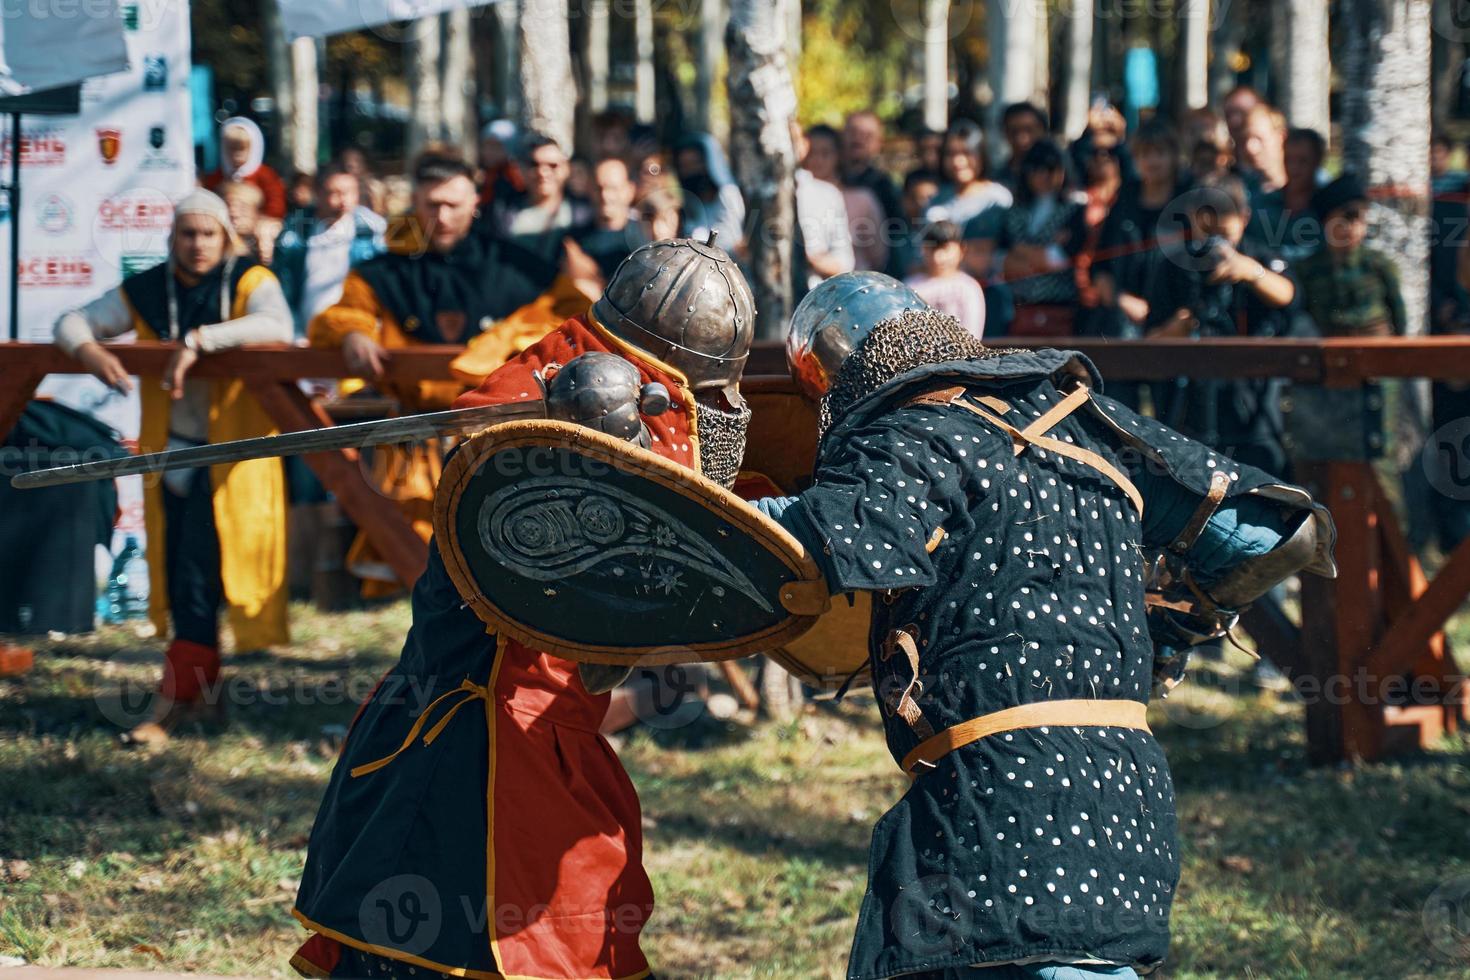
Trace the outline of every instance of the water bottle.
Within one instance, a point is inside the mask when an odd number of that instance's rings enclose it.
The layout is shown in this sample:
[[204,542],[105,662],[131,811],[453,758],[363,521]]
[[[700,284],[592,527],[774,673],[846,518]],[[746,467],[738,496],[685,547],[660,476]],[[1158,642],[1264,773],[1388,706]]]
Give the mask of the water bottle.
[[135,536],[129,535],[121,552],[115,558],[106,591],[107,607],[106,622],[118,623],[147,616],[149,585],[148,573],[142,550]]

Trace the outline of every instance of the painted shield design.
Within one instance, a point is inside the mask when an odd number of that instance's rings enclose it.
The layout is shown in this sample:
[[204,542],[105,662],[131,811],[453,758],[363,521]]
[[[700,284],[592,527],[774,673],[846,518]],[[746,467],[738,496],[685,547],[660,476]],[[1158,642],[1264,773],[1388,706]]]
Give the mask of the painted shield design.
[[780,647],[806,632],[831,603],[816,564],[783,528],[725,489],[649,451],[584,427],[543,419],[500,424],[465,442],[447,463],[435,500],[435,531],[446,566],[460,593],[483,620],[500,633],[539,649],[578,661],[632,665],[732,659]]

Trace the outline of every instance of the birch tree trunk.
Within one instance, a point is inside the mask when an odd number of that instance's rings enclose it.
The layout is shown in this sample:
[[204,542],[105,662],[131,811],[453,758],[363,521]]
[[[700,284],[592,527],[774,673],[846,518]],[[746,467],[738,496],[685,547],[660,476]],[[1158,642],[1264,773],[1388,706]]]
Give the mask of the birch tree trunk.
[[635,28],[635,117],[639,123],[654,123],[657,114],[655,66],[654,65],[655,45],[652,0],[633,0]]
[[1048,3],[1044,2],[1034,2],[1034,23],[1033,46],[1031,55],[1032,73],[1031,92],[1027,100],[1039,107],[1048,117],[1051,103],[1050,92],[1050,24]]
[[747,208],[746,261],[758,313],[757,338],[780,339],[784,335],[792,304],[791,260],[795,212],[794,191],[795,160],[789,125],[796,112],[796,97],[787,60],[783,25],[776,5],[768,0],[735,0],[731,4],[726,43],[729,58],[728,91],[731,116],[731,163]]
[[295,173],[316,174],[319,143],[319,113],[318,40],[312,37],[301,37],[293,41],[290,46],[293,99],[293,110],[285,126],[290,132],[291,162]]
[[1281,107],[1293,127],[1311,128],[1329,139],[1331,126],[1329,100],[1330,73],[1331,69],[1328,39],[1329,16],[1327,0],[1289,0],[1280,7],[1284,11],[1286,55],[1282,58],[1282,92]]
[[443,14],[443,56],[441,60],[441,88],[443,96],[443,121],[446,139],[463,149],[467,159],[475,159],[477,132],[474,98],[473,65],[471,55],[471,21],[469,8],[458,8]]
[[785,25],[785,40],[788,66],[794,77],[800,63],[802,47],[802,0],[779,0]]
[[499,0],[490,6],[497,20],[496,43],[496,69],[498,78],[496,87],[501,97],[500,116],[513,120],[522,120],[522,100],[520,69],[520,52],[521,36],[520,27],[522,0]]
[[[1428,42],[1431,20],[1431,0],[1340,0],[1343,42],[1339,55],[1344,83],[1341,120],[1343,170],[1359,174],[1368,184],[1374,204],[1371,210],[1368,244],[1395,259],[1407,316],[1407,332],[1412,335],[1427,333],[1429,297],[1429,147],[1431,120],[1431,90]],[[1429,426],[1429,384],[1419,379],[1404,385],[1399,405],[1388,420],[1389,460],[1406,476],[1418,460]],[[1423,526],[1428,508],[1418,481],[1406,480],[1410,535],[1422,540],[1430,532]]]
[[1035,59],[1037,17],[1026,0],[988,0],[987,12],[990,58],[990,86],[994,95],[989,128],[989,143],[993,151],[1004,146],[1001,130],[1001,115],[1005,107],[1013,103],[1030,101],[1034,94],[1036,75]]
[[696,115],[700,129],[713,134],[723,128],[715,117],[714,96],[721,57],[724,53],[725,5],[723,0],[703,0],[701,7],[701,19],[699,41],[699,53],[695,85]]
[[575,94],[572,75],[567,0],[521,0],[518,30],[518,51],[522,124],[524,129],[539,132],[557,141],[564,151],[570,153],[573,145]]
[[284,159],[294,159],[292,142],[293,134],[291,124],[295,111],[292,83],[290,48],[286,39],[277,0],[270,0],[262,6],[262,30],[267,62],[267,76],[278,122],[278,130],[275,135],[281,144],[276,148]]
[[949,49],[949,0],[924,0],[923,105],[924,124],[929,130],[944,131],[948,125]]
[[588,12],[586,64],[587,69],[589,110],[594,114],[602,112],[608,107],[609,55],[610,31],[609,0],[589,0]]
[[1182,49],[1180,64],[1182,77],[1180,90],[1186,110],[1196,110],[1208,107],[1210,92],[1209,78],[1210,30],[1210,0],[1182,0],[1179,13],[1182,21],[1180,35]]
[[1061,8],[1066,19],[1067,67],[1062,126],[1063,133],[1068,140],[1075,140],[1085,130],[1091,98],[1091,85],[1094,43],[1094,0],[1069,0]]
[[410,157],[416,156],[427,144],[443,139],[443,102],[441,84],[440,63],[442,43],[439,19],[435,16],[415,24],[409,44],[409,79],[412,113],[410,121],[408,147]]
[[1344,42],[1340,55],[1343,76],[1342,121],[1344,172],[1356,172],[1369,184],[1375,203],[1371,219],[1370,243],[1396,258],[1412,334],[1425,331],[1428,296],[1428,211],[1430,112],[1430,68],[1427,48],[1430,26],[1430,0],[1340,0]]

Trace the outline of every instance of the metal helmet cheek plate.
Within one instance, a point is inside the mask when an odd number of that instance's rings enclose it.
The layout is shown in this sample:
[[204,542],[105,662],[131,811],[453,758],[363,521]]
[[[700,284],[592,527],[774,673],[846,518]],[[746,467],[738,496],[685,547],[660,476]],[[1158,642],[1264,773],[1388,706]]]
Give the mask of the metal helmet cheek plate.
[[754,295],[735,261],[721,247],[689,239],[670,239],[651,243],[636,250],[620,264],[592,309],[593,316],[608,331],[684,374],[693,392],[724,391],[733,405],[741,405],[738,386],[756,328]]
[[862,341],[875,325],[902,312],[928,309],[927,304],[909,287],[892,277],[872,271],[859,271],[839,275],[826,280],[810,291],[794,311],[786,343],[788,365],[795,380],[810,398],[819,399],[825,394],[845,359]]

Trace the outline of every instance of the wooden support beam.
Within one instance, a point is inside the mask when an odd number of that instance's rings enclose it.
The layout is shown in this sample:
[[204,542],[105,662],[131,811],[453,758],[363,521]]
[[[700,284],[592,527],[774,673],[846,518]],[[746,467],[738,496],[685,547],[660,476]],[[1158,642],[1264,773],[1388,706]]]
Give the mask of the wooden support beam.
[[[428,548],[393,502],[378,492],[363,475],[356,450],[309,454],[302,457],[354,522],[372,541],[375,548],[402,582],[412,586],[427,566]],[[247,385],[262,407],[284,431],[295,431],[332,425],[332,420],[292,382],[251,381]]]
[[1470,592],[1470,538],[1457,547],[1432,581],[1405,614],[1392,620],[1382,640],[1366,663],[1370,674],[1387,675],[1406,671],[1415,663],[1422,648],[1460,606]]

